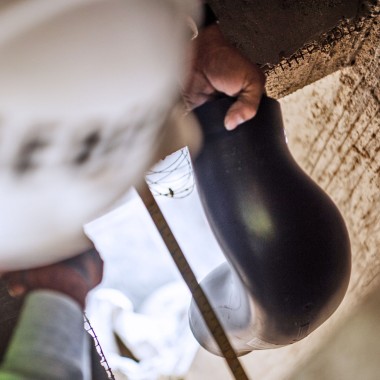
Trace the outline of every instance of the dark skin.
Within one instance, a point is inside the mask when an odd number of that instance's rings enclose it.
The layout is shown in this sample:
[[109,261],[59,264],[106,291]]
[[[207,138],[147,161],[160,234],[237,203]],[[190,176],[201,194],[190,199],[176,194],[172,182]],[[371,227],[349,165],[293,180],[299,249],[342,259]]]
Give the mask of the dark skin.
[[23,297],[31,291],[45,289],[56,291],[64,294],[75,300],[84,310],[86,294],[101,282],[103,271],[103,262],[99,254],[94,248],[81,254],[54,264],[37,268],[9,272],[3,275],[3,279],[6,281],[9,294],[14,297]]
[[200,105],[213,98],[216,93],[223,93],[230,96],[236,96],[237,100],[232,106],[228,112],[225,119],[225,125],[227,129],[231,130],[235,128],[240,124],[252,118],[256,115],[260,100],[264,92],[265,80],[265,75],[258,67],[241,54],[239,50],[232,46],[223,36],[217,24],[213,24],[200,31],[199,35],[193,42],[194,52],[190,63],[191,68],[185,82],[183,93],[186,104],[190,110]]

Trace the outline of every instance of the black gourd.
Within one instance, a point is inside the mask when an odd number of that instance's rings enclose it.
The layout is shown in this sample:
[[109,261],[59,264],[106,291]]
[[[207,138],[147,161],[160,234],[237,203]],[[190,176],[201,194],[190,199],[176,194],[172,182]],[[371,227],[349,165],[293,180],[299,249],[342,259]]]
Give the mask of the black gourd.
[[[201,283],[224,326],[238,355],[242,355],[256,349],[274,348],[293,343],[305,337],[323,323],[336,309],[344,297],[350,277],[351,259],[349,237],[343,218],[333,202],[310,177],[303,172],[289,152],[285,137],[280,106],[276,100],[263,96],[256,118],[241,125],[234,131],[227,131],[224,127],[224,117],[234,98],[224,98],[209,102],[196,109],[195,113],[204,131],[204,145],[200,153],[193,163],[199,193],[208,220],[227,261],[208,275]],[[219,351],[205,325],[194,302],[190,306],[190,325],[195,336],[202,346],[217,355]]]

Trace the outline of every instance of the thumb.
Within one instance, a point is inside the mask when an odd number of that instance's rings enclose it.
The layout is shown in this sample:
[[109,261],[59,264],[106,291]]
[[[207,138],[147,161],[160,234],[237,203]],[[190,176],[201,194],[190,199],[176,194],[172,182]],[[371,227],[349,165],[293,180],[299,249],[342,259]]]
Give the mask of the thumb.
[[256,115],[261,99],[262,93],[258,94],[249,95],[245,94],[241,94],[233,105],[229,109],[226,115],[225,120],[225,126],[227,130],[232,130],[242,123],[251,119]]

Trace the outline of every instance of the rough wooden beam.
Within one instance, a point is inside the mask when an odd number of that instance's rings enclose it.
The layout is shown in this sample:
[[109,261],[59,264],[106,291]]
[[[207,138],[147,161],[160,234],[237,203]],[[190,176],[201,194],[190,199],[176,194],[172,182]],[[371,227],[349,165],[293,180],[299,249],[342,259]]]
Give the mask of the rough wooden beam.
[[337,0],[274,0],[262,2],[251,0],[238,0],[234,1],[216,0],[209,1],[220,20],[220,25],[226,37],[250,58],[254,62],[259,63],[267,73],[267,90],[269,95],[276,98],[281,98],[342,68],[355,63],[355,58],[374,24],[378,19],[380,4],[379,0],[368,1],[354,0],[341,1]]

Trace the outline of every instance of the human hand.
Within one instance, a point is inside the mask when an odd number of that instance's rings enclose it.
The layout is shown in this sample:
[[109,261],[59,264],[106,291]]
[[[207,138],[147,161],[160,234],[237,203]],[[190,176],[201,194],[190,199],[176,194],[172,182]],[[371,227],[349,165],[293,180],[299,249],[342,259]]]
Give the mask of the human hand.
[[183,94],[185,102],[190,110],[204,103],[213,97],[216,93],[220,92],[230,96],[237,96],[237,100],[231,107],[227,113],[225,120],[225,125],[228,130],[232,130],[242,123],[252,118],[256,115],[260,100],[264,92],[265,76],[263,72],[246,58],[224,38],[218,26],[216,24],[207,27],[199,33],[199,36],[193,41],[195,45],[195,51],[192,58],[190,71],[186,79]]
[[21,297],[33,290],[43,289],[48,290],[53,290],[65,294],[78,302],[80,306],[84,309],[85,299],[89,291],[101,282],[103,271],[103,262],[98,253],[95,249],[91,249],[74,257],[57,263],[42,267],[24,270],[8,272],[1,276],[7,284],[8,291],[12,297]]

